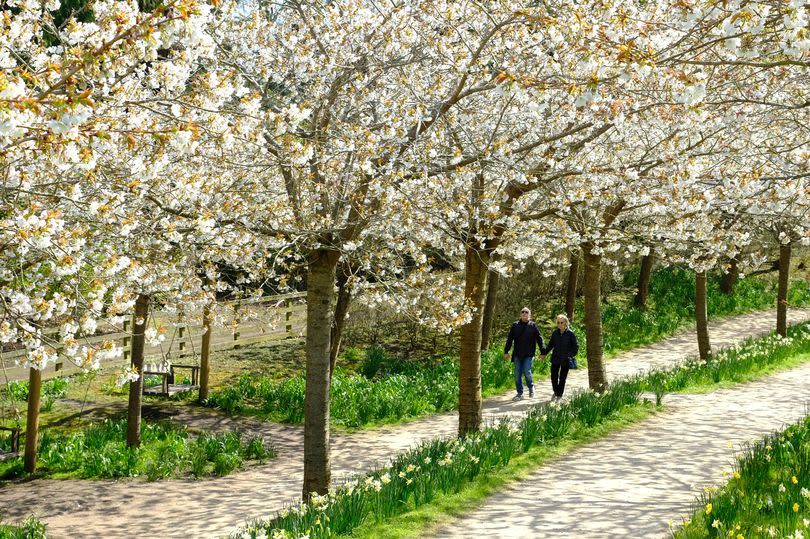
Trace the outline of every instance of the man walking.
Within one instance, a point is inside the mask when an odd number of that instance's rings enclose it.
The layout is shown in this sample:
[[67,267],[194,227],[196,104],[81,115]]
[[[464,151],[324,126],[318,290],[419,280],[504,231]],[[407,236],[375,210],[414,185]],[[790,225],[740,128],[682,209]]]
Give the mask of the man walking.
[[514,369],[516,384],[516,394],[512,401],[524,400],[522,379],[524,376],[529,392],[529,397],[534,397],[534,388],[532,376],[532,365],[537,345],[543,350],[543,339],[535,323],[530,320],[530,310],[525,306],[521,311],[520,318],[512,324],[506,343],[504,353],[504,361],[508,361],[510,357],[509,352],[514,342],[514,350],[510,358],[514,362]]

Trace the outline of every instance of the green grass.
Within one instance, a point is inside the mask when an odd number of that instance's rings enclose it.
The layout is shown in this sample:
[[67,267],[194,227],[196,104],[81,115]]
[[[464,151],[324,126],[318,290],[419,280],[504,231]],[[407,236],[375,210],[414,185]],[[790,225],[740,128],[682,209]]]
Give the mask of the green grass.
[[742,384],[758,380],[766,376],[794,368],[810,362],[810,353],[802,353],[777,362],[762,364],[755,371],[745,372],[736,371],[730,379],[722,379],[717,382],[706,379],[702,381],[695,381],[687,387],[677,391],[680,393],[706,393],[723,388],[730,388]]
[[[330,393],[330,417],[333,424],[349,428],[356,428],[403,421],[430,414],[455,409],[458,404],[458,362],[456,358],[446,357],[431,363],[418,363],[389,356],[379,347],[371,347],[366,353],[366,359],[360,367],[361,374],[348,374],[338,367],[333,378]],[[303,422],[305,377],[297,376],[284,381],[278,381],[263,377],[244,375],[236,384],[213,393],[207,404],[229,412],[262,416],[269,419],[289,423]],[[485,396],[497,394],[513,385],[513,364],[503,361],[502,344],[498,343],[482,354],[482,391]],[[535,367],[538,378],[548,374],[548,363]]]
[[[81,430],[70,432],[58,432],[52,429],[44,430],[41,434],[38,448],[37,475],[42,477],[63,478],[111,478],[143,476],[150,480],[187,476],[224,476],[241,467],[246,460],[262,461],[276,456],[274,449],[256,437],[245,441],[239,432],[216,434],[204,433],[197,437],[191,437],[185,428],[165,422],[143,422],[141,426],[141,447],[136,449],[126,447],[127,423],[125,419],[103,421]],[[7,479],[24,476],[22,458],[17,457],[0,463],[0,478]]]
[[[694,272],[678,267],[664,267],[655,271],[651,280],[647,309],[643,310],[633,305],[633,297],[625,296],[610,301],[602,306],[603,336],[605,357],[609,357],[621,352],[657,341],[678,331],[694,321]],[[774,280],[765,278],[753,278],[743,279],[738,282],[732,295],[728,296],[719,290],[720,275],[713,275],[708,282],[708,302],[707,311],[710,318],[726,317],[776,307],[776,284]],[[789,291],[788,302],[793,307],[810,305],[810,285],[802,280],[792,281]],[[625,277],[625,283],[634,285],[638,274],[630,272]],[[582,305],[578,304],[575,320],[583,320]],[[584,334],[577,333],[583,350],[585,345]]]
[[[41,402],[40,409],[44,412],[48,412],[52,410],[55,400],[64,398],[67,393],[70,383],[69,378],[61,377],[57,377],[52,379],[44,381],[41,387]],[[28,380],[18,380],[14,381],[10,381],[3,390],[3,398],[9,405],[16,402],[21,404],[27,402],[29,385]]]
[[645,376],[645,389],[656,394],[658,402],[665,393],[691,391],[704,392],[718,387],[744,383],[761,377],[769,373],[788,368],[810,360],[810,323],[801,323],[788,328],[787,337],[783,338],[773,333],[757,339],[750,338],[734,346],[722,350],[705,361],[695,358],[691,358],[680,364],[663,369],[652,370]]
[[747,448],[739,455],[730,480],[722,488],[705,491],[698,500],[692,517],[684,522],[683,527],[674,530],[674,537],[681,539],[728,537],[790,537],[795,539],[810,535],[810,415],[780,432],[774,433]]
[[34,516],[31,515],[18,525],[5,525],[0,522],[0,539],[46,539],[46,525]]

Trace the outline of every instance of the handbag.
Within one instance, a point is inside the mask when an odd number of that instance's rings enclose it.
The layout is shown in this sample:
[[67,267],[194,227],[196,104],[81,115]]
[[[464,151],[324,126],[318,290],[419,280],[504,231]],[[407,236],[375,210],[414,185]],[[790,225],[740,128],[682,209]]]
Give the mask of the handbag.
[[577,366],[576,358],[572,357],[568,359],[568,368],[572,370],[578,369],[578,364]]

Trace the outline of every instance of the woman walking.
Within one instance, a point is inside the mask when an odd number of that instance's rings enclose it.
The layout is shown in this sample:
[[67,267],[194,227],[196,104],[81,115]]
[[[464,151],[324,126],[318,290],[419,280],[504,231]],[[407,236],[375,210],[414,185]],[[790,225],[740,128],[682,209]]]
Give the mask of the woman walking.
[[569,369],[569,360],[574,359],[578,352],[579,346],[576,336],[570,328],[570,322],[566,315],[561,314],[556,317],[557,328],[552,333],[548,346],[541,350],[541,361],[544,360],[549,351],[553,350],[551,360],[551,381],[554,394],[552,398],[558,400],[562,398]]

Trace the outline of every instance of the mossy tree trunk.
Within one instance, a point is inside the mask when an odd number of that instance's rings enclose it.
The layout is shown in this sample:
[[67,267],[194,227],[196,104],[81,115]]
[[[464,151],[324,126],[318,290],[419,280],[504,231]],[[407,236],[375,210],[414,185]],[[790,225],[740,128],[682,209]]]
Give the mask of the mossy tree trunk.
[[485,249],[478,249],[468,244],[466,248],[465,263],[465,304],[473,310],[471,320],[461,328],[460,336],[459,383],[459,437],[480,430],[482,417],[481,374],[480,358],[481,354],[482,313],[487,293],[489,254]]
[[570,261],[567,286],[566,290],[565,309],[566,315],[569,319],[569,321],[573,322],[575,309],[576,295],[578,283],[578,277],[580,257],[576,251],[572,251],[570,255]]
[[707,271],[696,272],[695,291],[696,329],[699,353],[700,359],[705,360],[709,358],[712,354],[708,327],[707,302]]
[[308,500],[312,493],[327,494],[331,480],[329,409],[329,393],[331,377],[330,362],[330,345],[334,312],[334,304],[336,268],[340,255],[338,251],[327,249],[314,249],[309,255],[307,277],[306,392],[305,401],[304,448],[304,477],[302,493],[303,499]]
[[202,404],[208,399],[209,395],[210,359],[210,348],[212,329],[211,305],[206,305],[203,309],[202,325],[204,333],[202,337],[200,363],[199,398],[199,402]]
[[27,412],[26,435],[24,453],[24,471],[28,473],[33,473],[36,468],[37,456],[39,415],[41,395],[41,370],[33,368],[29,368],[29,382],[27,408]]
[[486,350],[491,345],[493,330],[494,316],[500,279],[500,275],[497,271],[489,270],[487,278],[487,291],[482,320],[481,343],[481,351]]
[[776,330],[778,334],[784,337],[787,336],[787,297],[788,293],[792,248],[791,243],[780,245],[780,248],[777,305],[777,325]]
[[729,266],[726,272],[722,276],[720,284],[720,289],[723,294],[729,296],[733,294],[739,277],[739,261],[736,255],[729,260]]
[[145,340],[145,333],[149,312],[149,296],[140,293],[136,300],[132,326],[131,351],[131,366],[138,374],[138,379],[130,382],[129,391],[127,435],[127,446],[132,447],[139,447],[141,442],[140,435],[142,404],[143,378],[143,371]]
[[583,247],[582,251],[584,266],[583,286],[584,290],[584,316],[589,387],[594,390],[602,390],[607,384],[606,372],[603,357],[603,340],[601,316],[601,255],[592,253],[593,245],[587,242]]
[[649,289],[654,261],[654,254],[651,249],[648,254],[642,257],[639,278],[637,288],[637,292],[634,299],[634,304],[641,309],[646,309],[649,293]]

